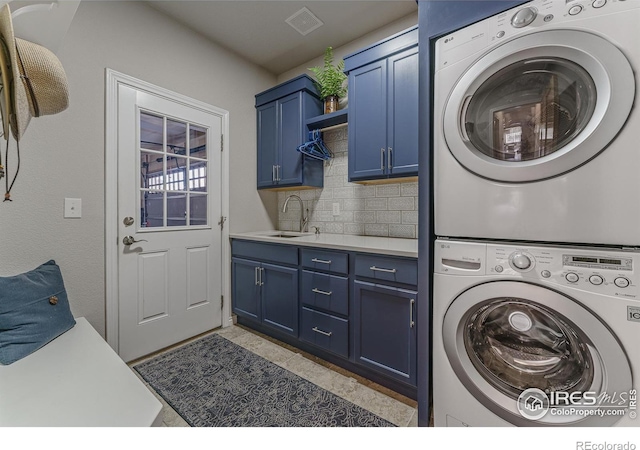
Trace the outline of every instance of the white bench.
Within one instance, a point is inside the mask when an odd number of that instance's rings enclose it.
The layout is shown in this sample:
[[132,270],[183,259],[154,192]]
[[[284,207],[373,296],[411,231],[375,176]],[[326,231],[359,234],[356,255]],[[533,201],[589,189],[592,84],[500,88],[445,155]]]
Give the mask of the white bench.
[[132,371],[82,316],[73,328],[35,352],[8,366],[0,366],[0,426],[107,426],[112,427],[135,426],[157,426],[162,423],[161,404]]

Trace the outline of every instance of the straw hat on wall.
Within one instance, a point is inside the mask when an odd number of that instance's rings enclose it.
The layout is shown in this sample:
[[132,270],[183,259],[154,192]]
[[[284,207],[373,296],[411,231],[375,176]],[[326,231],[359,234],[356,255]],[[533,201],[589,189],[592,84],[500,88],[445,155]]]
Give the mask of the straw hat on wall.
[[17,142],[21,139],[32,117],[59,113],[68,107],[69,98],[67,78],[62,65],[59,60],[51,51],[37,44],[15,37],[9,7],[6,3],[0,11],[0,40],[2,48],[0,52],[0,70],[2,74],[3,95],[1,95],[4,136],[8,141],[9,127]]

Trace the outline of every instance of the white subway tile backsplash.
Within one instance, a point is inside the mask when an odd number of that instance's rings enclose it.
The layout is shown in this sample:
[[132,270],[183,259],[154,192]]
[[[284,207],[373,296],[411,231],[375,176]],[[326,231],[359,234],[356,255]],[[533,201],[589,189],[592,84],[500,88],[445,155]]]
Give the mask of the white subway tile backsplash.
[[400,184],[383,184],[385,185],[376,186],[376,197],[389,197],[400,196]]
[[[300,213],[298,201],[290,201],[286,214],[281,211],[288,195],[299,195],[310,215],[309,228],[316,225],[322,233],[326,233],[417,238],[418,232],[418,182],[393,183],[378,185],[365,185],[348,182],[348,130],[346,126],[323,132],[323,140],[335,157],[325,163],[324,189],[284,191],[278,193],[279,229],[297,231],[299,227]],[[333,203],[340,203],[340,215],[333,216]]]
[[388,199],[386,198],[367,198],[365,201],[365,210],[387,210],[388,204]]
[[388,199],[388,209],[396,211],[405,211],[405,210],[409,211],[414,209],[414,197],[392,197]]

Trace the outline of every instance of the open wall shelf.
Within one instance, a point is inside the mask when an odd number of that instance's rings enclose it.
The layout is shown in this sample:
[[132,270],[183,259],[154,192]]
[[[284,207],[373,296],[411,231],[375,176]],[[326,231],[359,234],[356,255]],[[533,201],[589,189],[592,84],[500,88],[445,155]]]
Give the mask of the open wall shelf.
[[348,108],[345,108],[332,113],[318,116],[307,119],[305,123],[309,130],[313,130],[322,129],[330,127],[347,123],[348,119]]

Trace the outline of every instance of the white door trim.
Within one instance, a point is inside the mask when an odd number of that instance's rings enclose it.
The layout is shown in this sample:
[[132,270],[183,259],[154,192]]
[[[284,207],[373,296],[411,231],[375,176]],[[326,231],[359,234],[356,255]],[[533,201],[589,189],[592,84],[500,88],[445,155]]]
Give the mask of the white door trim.
[[[118,252],[119,248],[118,231],[117,163],[118,137],[118,86],[121,84],[165,98],[221,117],[222,125],[223,145],[221,155],[222,172],[221,189],[221,199],[222,215],[228,219],[229,210],[229,112],[205,103],[107,68],[106,72],[105,95],[105,246],[105,287],[106,309],[106,334],[107,342],[117,353],[119,348],[118,300]],[[229,326],[231,322],[230,291],[230,248],[228,220],[222,230],[222,290],[224,297],[222,313],[222,327]],[[217,222],[220,218],[211,218]]]

